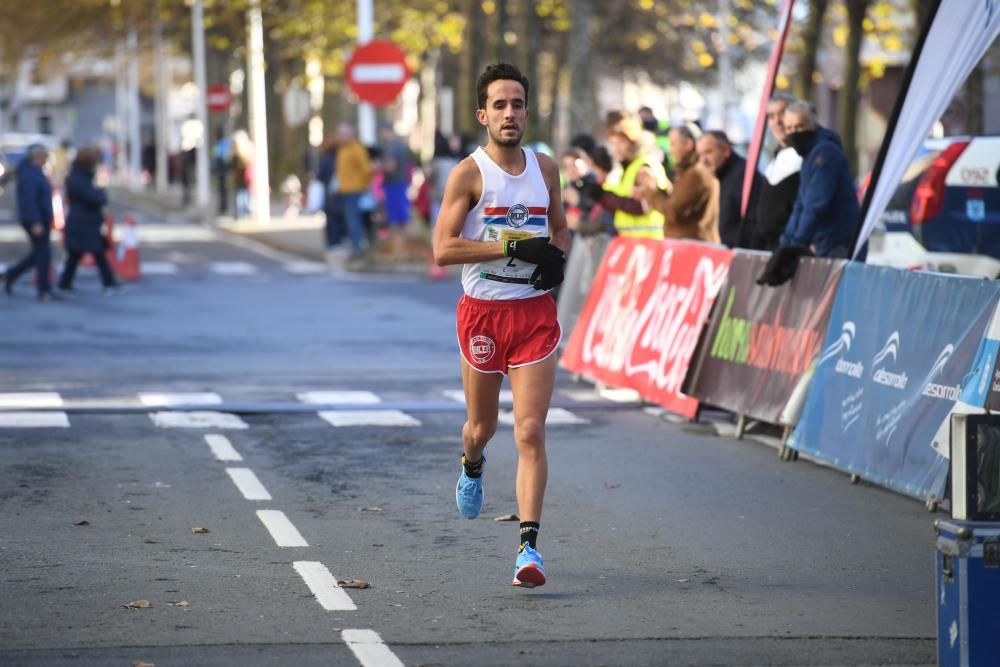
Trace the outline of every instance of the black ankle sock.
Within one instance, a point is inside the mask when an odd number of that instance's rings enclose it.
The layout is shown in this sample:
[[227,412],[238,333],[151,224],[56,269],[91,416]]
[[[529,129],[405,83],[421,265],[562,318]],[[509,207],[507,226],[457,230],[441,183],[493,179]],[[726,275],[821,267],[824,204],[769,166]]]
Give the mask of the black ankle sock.
[[470,462],[464,454],[462,456],[462,464],[464,468],[466,476],[473,478],[477,478],[482,475],[483,467],[483,460],[482,456],[477,462]]
[[520,541],[521,545],[527,543],[532,549],[536,548],[537,537],[540,526],[539,522],[529,522],[520,522]]

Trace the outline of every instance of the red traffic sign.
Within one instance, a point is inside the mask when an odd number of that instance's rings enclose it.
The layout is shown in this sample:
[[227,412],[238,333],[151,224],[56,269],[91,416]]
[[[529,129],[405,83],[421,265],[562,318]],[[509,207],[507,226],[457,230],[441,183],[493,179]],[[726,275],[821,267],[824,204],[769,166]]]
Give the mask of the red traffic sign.
[[221,84],[213,84],[208,87],[206,95],[206,104],[209,112],[216,113],[223,113],[227,111],[231,102],[232,97],[227,85]]
[[406,55],[397,45],[388,40],[376,39],[358,47],[353,53],[346,65],[345,78],[352,91],[362,100],[376,106],[386,106],[394,102],[411,74],[406,62]]

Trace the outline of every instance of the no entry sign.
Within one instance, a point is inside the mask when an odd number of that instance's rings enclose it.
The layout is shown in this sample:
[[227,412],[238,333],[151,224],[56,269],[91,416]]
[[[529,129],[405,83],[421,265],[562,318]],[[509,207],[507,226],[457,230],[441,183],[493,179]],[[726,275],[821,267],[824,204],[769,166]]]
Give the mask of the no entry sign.
[[346,66],[345,77],[350,88],[362,100],[376,106],[385,106],[391,104],[402,90],[410,74],[406,61],[405,53],[392,41],[376,39],[358,47],[353,53]]
[[216,113],[223,113],[227,111],[231,102],[231,94],[227,86],[223,84],[214,84],[207,87],[206,104],[209,112]]

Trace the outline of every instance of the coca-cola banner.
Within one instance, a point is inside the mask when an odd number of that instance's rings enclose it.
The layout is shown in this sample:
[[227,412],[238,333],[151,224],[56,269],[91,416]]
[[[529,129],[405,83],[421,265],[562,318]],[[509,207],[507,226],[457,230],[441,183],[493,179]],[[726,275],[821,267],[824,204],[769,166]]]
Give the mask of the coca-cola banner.
[[570,371],[586,375],[610,386],[635,389],[643,398],[689,418],[697,411],[697,401],[681,393],[681,386],[715,298],[725,278],[732,251],[720,247],[694,242],[670,240],[661,241],[616,237],[609,246],[561,362]]
[[844,260],[802,258],[792,280],[778,287],[757,285],[756,281],[767,265],[770,255],[766,253],[737,251],[733,257],[725,284],[722,288],[707,331],[691,369],[686,387],[689,394],[703,402],[763,421],[776,424],[782,423],[782,414],[794,390],[822,345]]

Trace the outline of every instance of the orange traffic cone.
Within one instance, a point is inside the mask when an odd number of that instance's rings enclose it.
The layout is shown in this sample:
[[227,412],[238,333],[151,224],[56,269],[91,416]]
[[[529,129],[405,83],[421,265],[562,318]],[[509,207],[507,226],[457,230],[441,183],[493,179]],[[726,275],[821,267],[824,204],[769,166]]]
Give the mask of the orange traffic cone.
[[134,219],[130,216],[125,216],[122,237],[117,247],[117,251],[114,261],[115,272],[120,280],[131,281],[137,281],[141,279],[141,270],[139,246],[139,239]]

